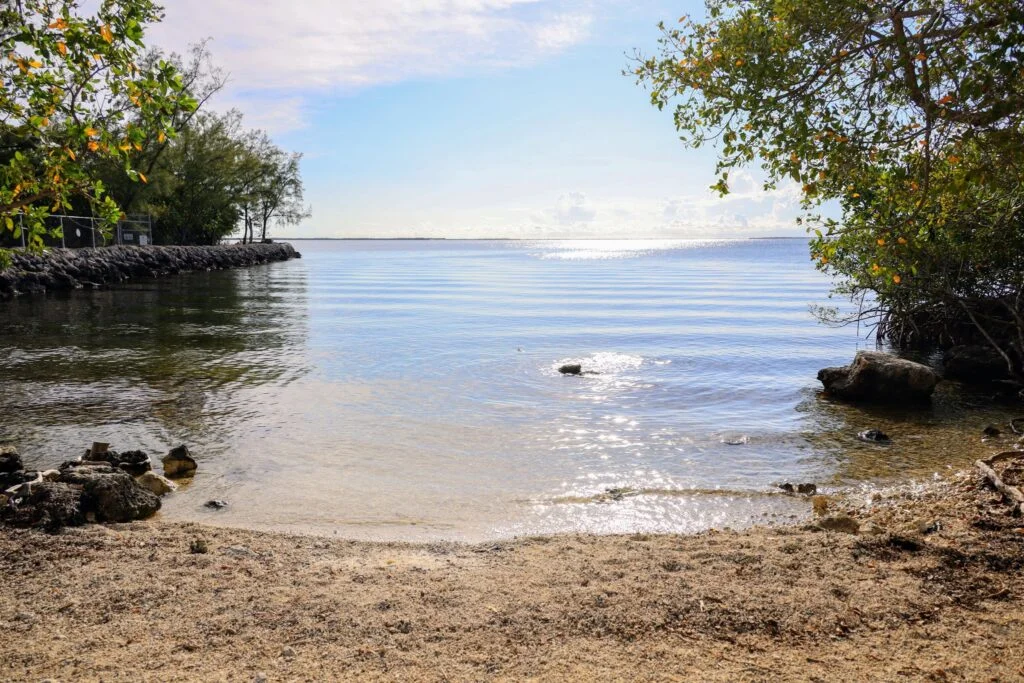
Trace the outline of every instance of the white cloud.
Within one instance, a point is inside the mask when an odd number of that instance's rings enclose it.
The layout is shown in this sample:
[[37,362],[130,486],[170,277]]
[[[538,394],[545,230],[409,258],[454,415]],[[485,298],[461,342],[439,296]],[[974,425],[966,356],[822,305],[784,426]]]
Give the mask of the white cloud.
[[579,226],[587,224],[593,221],[597,213],[588,200],[584,193],[576,192],[570,192],[559,197],[555,207],[550,213],[557,223],[564,226]]
[[[433,77],[530,64],[587,39],[592,17],[572,4],[581,0],[323,0],[292,0],[288,2],[254,3],[249,0],[178,0],[168,4],[164,21],[151,29],[152,40],[166,49],[181,51],[190,43],[210,37],[215,60],[231,74],[230,92],[239,100],[238,92],[271,91],[277,96],[329,89],[350,89],[423,77]],[[297,118],[285,117],[281,125],[296,125]]]

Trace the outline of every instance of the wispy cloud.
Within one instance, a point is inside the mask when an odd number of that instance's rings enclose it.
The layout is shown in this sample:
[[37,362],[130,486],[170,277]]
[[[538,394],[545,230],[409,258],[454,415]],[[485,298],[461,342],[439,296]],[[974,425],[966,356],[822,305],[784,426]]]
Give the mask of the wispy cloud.
[[[152,29],[153,40],[167,49],[180,50],[189,43],[210,37],[215,60],[231,74],[231,90],[240,102],[265,90],[277,99],[332,90],[346,90],[415,78],[444,76],[531,64],[587,39],[592,19],[579,0],[301,0],[254,4],[248,0],[178,0],[169,4],[164,22]],[[301,119],[287,116],[277,124],[292,127]],[[291,112],[301,112],[301,103],[294,102]]]

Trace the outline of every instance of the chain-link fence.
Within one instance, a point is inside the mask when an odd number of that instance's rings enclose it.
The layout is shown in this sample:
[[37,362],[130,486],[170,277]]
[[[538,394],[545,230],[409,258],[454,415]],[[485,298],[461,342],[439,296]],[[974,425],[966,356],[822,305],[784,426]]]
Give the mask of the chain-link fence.
[[[66,215],[49,215],[45,220],[46,226],[58,236],[48,234],[43,237],[44,244],[48,247],[59,248],[74,248],[97,247],[117,244],[145,246],[153,244],[152,233],[152,222],[149,216],[130,216],[118,222],[114,228],[105,236],[100,229],[100,220],[93,217]],[[3,229],[0,233],[0,247],[7,248],[26,247],[26,233],[21,229],[18,238],[10,231]],[[21,221],[16,219],[15,226],[21,228]]]

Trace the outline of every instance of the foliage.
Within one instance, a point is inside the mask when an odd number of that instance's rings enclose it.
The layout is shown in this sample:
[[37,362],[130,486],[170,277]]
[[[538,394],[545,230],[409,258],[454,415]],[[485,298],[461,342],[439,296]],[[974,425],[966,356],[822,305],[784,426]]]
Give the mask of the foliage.
[[174,136],[174,114],[194,110],[196,105],[175,66],[163,59],[143,60],[145,26],[161,19],[161,9],[148,0],[103,0],[95,14],[82,14],[76,0],[27,0],[23,3],[4,3],[0,11],[0,188],[0,228],[12,231],[17,238],[24,228],[30,248],[41,249],[47,229],[42,220],[48,212],[69,209],[76,198],[84,198],[108,226],[122,214],[119,206],[105,191],[104,183],[89,171],[91,165],[103,162],[114,165],[129,181],[145,183],[148,177],[133,164],[133,154],[148,144],[161,143]]
[[281,225],[296,224],[311,214],[303,204],[303,185],[300,173],[301,153],[287,153],[275,146],[264,132],[258,130],[248,138],[248,152],[253,162],[253,173],[247,188],[247,199],[243,207],[243,242],[255,240],[255,228],[260,227],[262,240],[266,240],[269,226],[272,220]]
[[[638,58],[633,73],[650,88],[655,106],[675,105],[675,123],[685,141],[696,146],[712,141],[720,144],[716,190],[727,193],[730,169],[759,162],[771,188],[783,182],[799,183],[813,234],[811,250],[819,268],[840,277],[840,291],[851,294],[870,292],[876,304],[865,313],[881,317],[880,333],[901,344],[959,340],[953,330],[966,317],[977,334],[997,347],[1017,373],[1024,372],[1024,311],[1022,307],[1024,242],[1024,5],[1015,0],[707,0],[708,18],[700,23],[683,17],[677,27],[663,27],[660,55]],[[838,222],[815,214],[823,202],[837,202],[843,213]]]

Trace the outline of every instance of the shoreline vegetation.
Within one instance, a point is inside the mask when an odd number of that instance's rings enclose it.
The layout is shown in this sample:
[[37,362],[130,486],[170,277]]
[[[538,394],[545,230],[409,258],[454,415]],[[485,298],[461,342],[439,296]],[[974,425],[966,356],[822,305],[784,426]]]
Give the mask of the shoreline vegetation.
[[134,278],[150,278],[196,271],[219,270],[246,267],[297,258],[301,256],[289,243],[261,243],[207,246],[118,246],[78,249],[55,249],[40,253],[11,252],[11,266],[0,270],[0,300],[26,294],[109,286]]
[[630,536],[561,535],[468,545],[359,542],[160,521],[68,528],[56,534],[4,526],[0,532],[0,617],[7,635],[0,646],[0,674],[6,680],[322,680],[331,678],[445,680],[547,678],[583,680],[595,677],[661,679],[699,676],[700,680],[835,679],[1010,680],[1024,675],[1024,522],[978,472],[960,472],[921,486],[903,485],[867,497],[854,494],[826,500],[831,515],[855,520],[856,534],[811,525],[714,531],[688,536],[634,534]]

